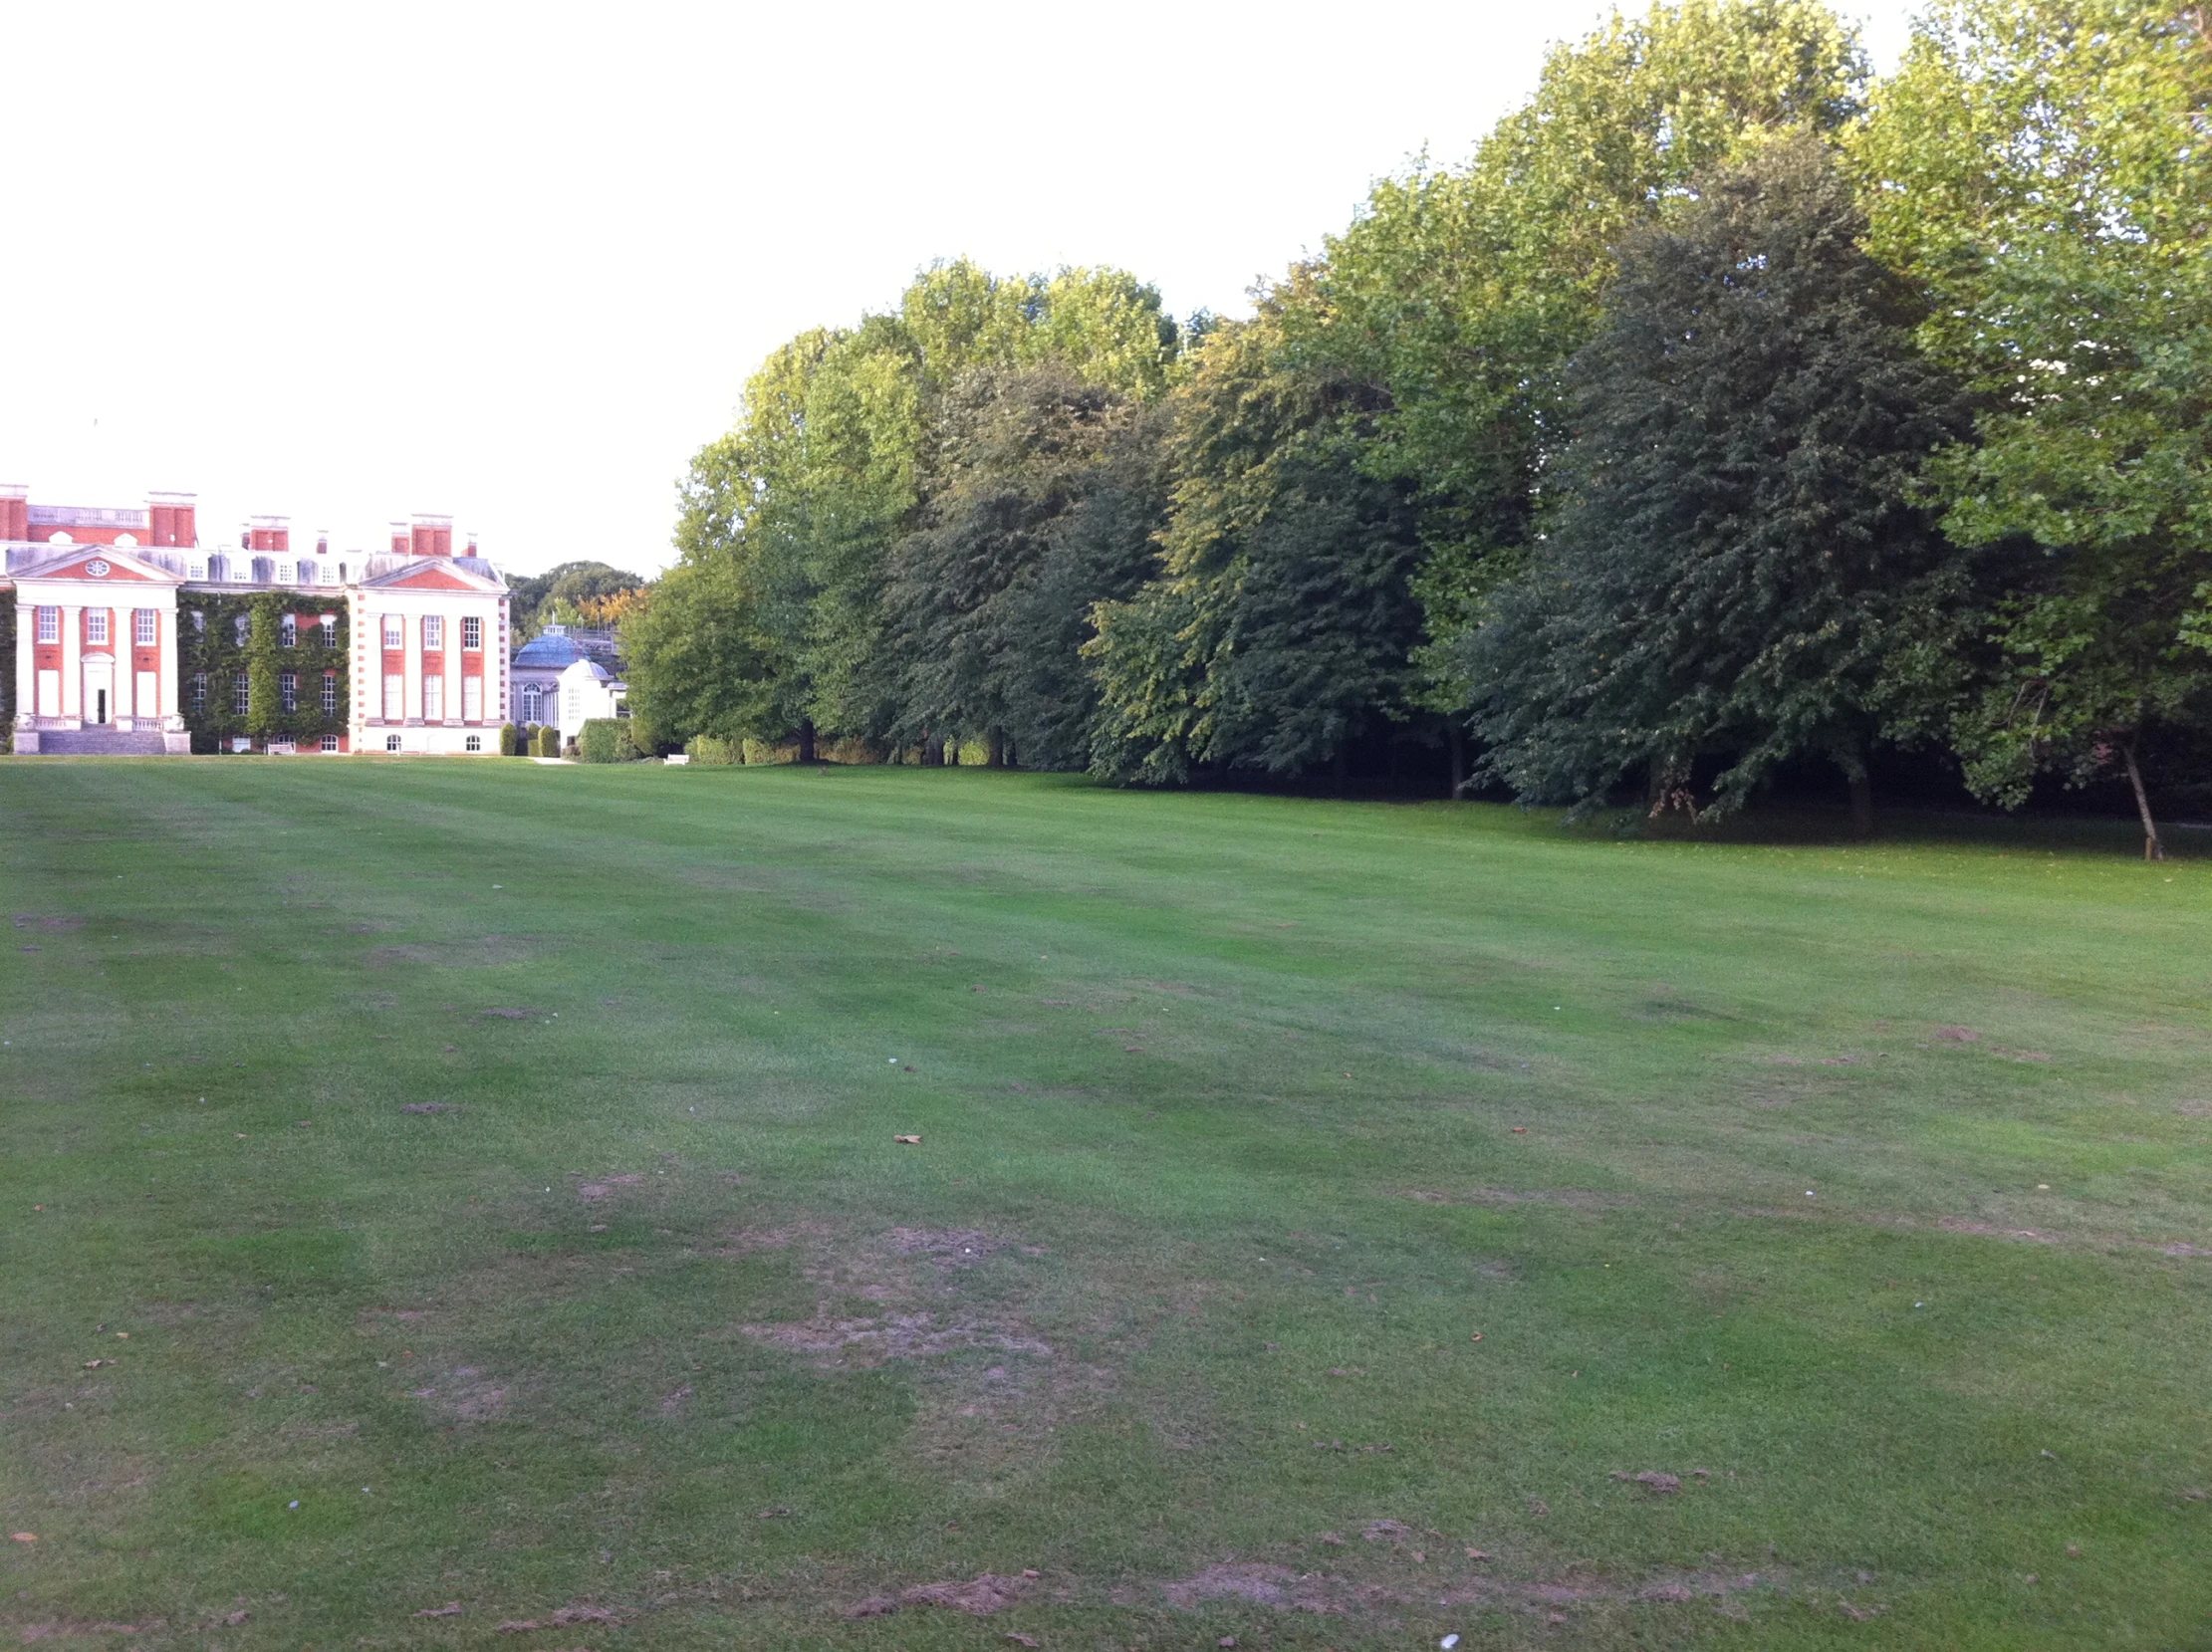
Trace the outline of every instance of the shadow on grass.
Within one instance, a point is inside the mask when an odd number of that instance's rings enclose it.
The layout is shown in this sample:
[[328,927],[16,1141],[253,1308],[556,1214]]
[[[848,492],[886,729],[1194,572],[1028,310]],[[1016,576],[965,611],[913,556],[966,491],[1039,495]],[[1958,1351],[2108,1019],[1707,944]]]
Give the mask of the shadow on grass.
[[[1694,823],[1675,815],[1651,821],[1638,810],[1607,810],[1571,822],[1562,811],[1532,811],[1571,835],[1631,838],[1648,841],[1763,846],[1873,847],[1919,844],[2142,859],[2143,837],[2134,821],[2052,814],[2003,815],[1960,810],[1891,810],[1878,815],[1873,838],[1853,837],[1843,810],[1768,805],[1713,824]],[[2212,828],[2161,822],[2160,828],[2169,861],[2212,860]]]

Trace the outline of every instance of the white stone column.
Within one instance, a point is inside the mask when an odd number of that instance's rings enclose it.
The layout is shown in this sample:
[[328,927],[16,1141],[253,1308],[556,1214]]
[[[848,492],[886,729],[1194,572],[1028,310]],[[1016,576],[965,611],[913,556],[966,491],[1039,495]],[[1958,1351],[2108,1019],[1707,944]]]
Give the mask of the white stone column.
[[116,658],[116,676],[114,717],[118,720],[135,717],[135,608],[115,609],[111,621],[112,650]]
[[159,645],[157,671],[159,714],[165,718],[178,715],[180,707],[180,651],[178,643],[178,617],[172,594],[171,605],[160,611],[157,632]]
[[61,696],[61,714],[66,717],[83,715],[82,650],[83,604],[64,604],[61,610],[62,635]]

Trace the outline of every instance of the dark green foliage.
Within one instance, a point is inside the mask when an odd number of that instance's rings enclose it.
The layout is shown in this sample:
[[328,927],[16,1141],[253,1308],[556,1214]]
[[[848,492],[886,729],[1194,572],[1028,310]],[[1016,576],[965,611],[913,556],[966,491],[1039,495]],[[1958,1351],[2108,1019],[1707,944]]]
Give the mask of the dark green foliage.
[[582,726],[576,743],[578,756],[582,762],[597,764],[634,762],[645,755],[632,741],[626,718],[588,719]]
[[1117,779],[1175,783],[1199,765],[1293,775],[1342,762],[1352,745],[1407,704],[1422,616],[1410,583],[1419,558],[1419,519],[1409,485],[1368,475],[1358,461],[1380,403],[1376,390],[1298,351],[1286,318],[1305,299],[1303,279],[1269,296],[1254,322],[1215,330],[1198,354],[1194,374],[1173,396],[1174,509],[1164,535],[1164,576],[1132,600],[1101,609],[1101,636],[1087,649],[1101,675],[1105,704],[1096,739],[1095,772]]
[[1962,428],[1955,400],[1911,344],[1918,313],[1907,290],[1857,248],[1864,223],[1820,139],[1779,140],[1745,164],[1716,173],[1667,222],[1628,239],[1599,334],[1574,364],[1580,432],[1560,465],[1561,501],[1547,542],[1524,577],[1500,592],[1468,647],[1467,674],[1483,694],[1475,727],[1492,745],[1485,769],[1529,801],[1598,804],[1627,776],[1652,780],[1655,804],[1677,802],[1699,757],[1724,761],[1708,813],[1735,810],[1778,765],[1807,752],[1832,756],[1858,788],[1891,639],[1947,554],[1912,494],[1928,453]]
[[[179,702],[195,753],[226,750],[234,737],[251,737],[259,747],[274,739],[313,746],[326,735],[345,735],[350,713],[349,612],[341,600],[326,606],[310,594],[275,591],[231,593],[189,589],[178,593]],[[280,684],[284,672],[297,676],[294,708],[284,710]],[[298,616],[294,647],[283,647],[282,617],[288,612]],[[335,677],[336,709],[322,709],[325,676]],[[248,687],[247,711],[236,710],[236,682],[242,676]],[[326,645],[320,619],[325,612],[336,618],[333,639]],[[205,700],[199,701],[199,679],[205,676]],[[239,621],[246,623],[244,641],[239,636]]]
[[510,620],[517,645],[539,634],[550,623],[584,619],[583,604],[646,586],[642,577],[598,561],[584,560],[561,564],[538,576],[509,576]]
[[558,758],[561,754],[560,730],[554,725],[543,725],[536,729],[530,755],[543,758]]
[[1164,521],[1166,500],[1159,445],[1160,418],[1144,405],[1051,363],[1021,371],[976,373],[949,390],[936,416],[941,443],[923,527],[893,548],[882,599],[886,638],[896,670],[888,738],[899,746],[931,737],[980,740],[1001,760],[1009,747],[1030,768],[1080,769],[1086,765],[1097,691],[1081,656],[1095,602],[1129,597],[1153,566],[1152,536]]
[[499,737],[499,746],[500,756],[511,757],[521,755],[523,743],[522,731],[513,723],[502,724]]
[[13,589],[0,590],[0,753],[13,753],[13,726],[15,714],[15,684],[16,630],[18,615],[16,592]]

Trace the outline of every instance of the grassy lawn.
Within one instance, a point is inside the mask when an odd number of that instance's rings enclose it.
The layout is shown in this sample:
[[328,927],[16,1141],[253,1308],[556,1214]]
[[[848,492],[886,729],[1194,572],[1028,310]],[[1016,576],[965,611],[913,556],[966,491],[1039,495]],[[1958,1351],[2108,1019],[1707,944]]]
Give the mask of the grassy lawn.
[[2212,862],[2132,860],[2132,833],[1903,824],[1878,844],[1619,841],[1502,810],[1107,793],[1063,780],[959,771],[550,769],[516,763],[20,760],[0,767],[0,1627],[89,1647],[1106,1648],[1603,1647],[2175,1647],[2204,1645],[2212,1599]]

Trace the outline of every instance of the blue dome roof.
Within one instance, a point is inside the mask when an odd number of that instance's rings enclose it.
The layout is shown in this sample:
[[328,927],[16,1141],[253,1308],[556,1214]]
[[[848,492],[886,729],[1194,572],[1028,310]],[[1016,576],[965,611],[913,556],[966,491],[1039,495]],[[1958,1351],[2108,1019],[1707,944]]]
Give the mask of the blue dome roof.
[[553,669],[563,668],[579,659],[589,657],[586,651],[574,637],[557,634],[542,634],[523,645],[514,658],[514,665]]

